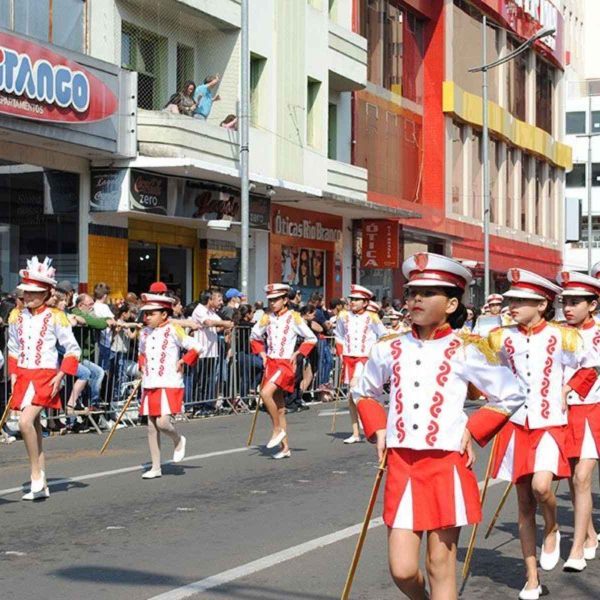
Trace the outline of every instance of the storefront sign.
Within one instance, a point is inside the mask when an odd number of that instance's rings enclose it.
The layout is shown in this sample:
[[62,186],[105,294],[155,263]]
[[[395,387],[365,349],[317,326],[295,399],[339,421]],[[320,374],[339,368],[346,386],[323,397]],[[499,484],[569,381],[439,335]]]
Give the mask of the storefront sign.
[[90,212],[113,212],[118,210],[121,196],[123,182],[127,173],[127,169],[94,169],[91,174],[91,185]]
[[117,97],[107,86],[81,65],[44,47],[11,35],[0,33],[0,112],[34,120],[77,123],[86,123],[104,120],[114,114],[117,109]]
[[397,221],[381,220],[362,220],[362,246],[361,267],[365,269],[370,269],[399,268],[399,225]]
[[341,240],[342,233],[340,228],[334,228],[325,226],[321,220],[307,218],[299,219],[289,216],[284,215],[279,209],[273,214],[272,232],[277,235],[299,238],[305,240],[309,240],[329,242],[336,242]]
[[130,210],[156,214],[167,215],[167,209],[168,199],[167,190],[168,178],[137,171],[131,169],[130,196]]

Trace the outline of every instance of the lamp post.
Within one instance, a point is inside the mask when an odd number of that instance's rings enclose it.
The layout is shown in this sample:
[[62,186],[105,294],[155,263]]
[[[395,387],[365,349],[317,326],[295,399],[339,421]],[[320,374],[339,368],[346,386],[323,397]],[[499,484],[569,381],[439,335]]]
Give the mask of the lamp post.
[[490,210],[489,155],[489,130],[488,83],[488,71],[515,58],[528,49],[538,40],[554,33],[556,29],[543,29],[528,39],[512,52],[492,62],[487,63],[486,48],[487,26],[487,16],[483,14],[482,25],[482,66],[470,68],[468,72],[482,72],[482,78],[482,159],[483,221],[484,245],[484,295],[486,299],[490,292]]
[[241,291],[243,295],[248,296],[249,254],[249,147],[250,72],[249,29],[249,0],[242,0],[241,7],[241,73],[240,132],[240,165],[241,187],[240,201],[241,237],[240,243],[241,249],[240,255],[241,279]]

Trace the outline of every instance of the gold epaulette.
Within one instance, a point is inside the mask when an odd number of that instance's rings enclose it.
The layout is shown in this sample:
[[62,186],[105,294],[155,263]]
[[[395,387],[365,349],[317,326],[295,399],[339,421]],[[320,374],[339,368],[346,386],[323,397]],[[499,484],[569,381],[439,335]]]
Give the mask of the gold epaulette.
[[69,327],[71,326],[67,316],[65,312],[56,308],[50,308],[53,315],[53,319],[54,323],[62,327]]
[[296,311],[292,310],[291,313],[294,320],[296,324],[301,324],[303,321],[303,319],[300,313]]
[[176,335],[179,339],[182,339],[186,337],[186,335],[185,331],[181,325],[173,323],[171,323],[171,324]]
[[562,346],[562,351],[574,352],[581,348],[583,340],[579,332],[576,328],[564,325],[564,324],[556,322],[549,322],[549,326],[550,326],[559,330],[561,334]]
[[10,313],[8,319],[8,323],[10,324],[16,324],[21,313],[21,309],[17,308],[13,308]]
[[[471,333],[464,333],[458,332],[457,335],[463,342],[464,348],[470,345],[474,345],[490,364],[499,364],[500,360],[497,352],[488,340],[478,335]],[[496,330],[490,332],[490,338],[493,332]]]
[[378,343],[391,340],[402,336],[409,332],[407,331],[403,332],[393,333],[391,333],[384,335],[378,339],[376,343]]
[[262,316],[259,322],[259,326],[264,327],[268,325],[269,323],[269,314],[265,312]]
[[487,342],[491,350],[496,353],[500,352],[502,345],[503,330],[506,328],[501,326],[495,328],[490,331],[488,335]]

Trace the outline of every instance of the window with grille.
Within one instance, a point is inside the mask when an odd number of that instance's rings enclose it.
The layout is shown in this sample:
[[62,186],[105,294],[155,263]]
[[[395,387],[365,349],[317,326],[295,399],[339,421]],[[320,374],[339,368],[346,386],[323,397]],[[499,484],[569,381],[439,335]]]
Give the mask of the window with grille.
[[194,49],[182,44],[177,44],[176,72],[177,86],[177,91],[182,91],[186,81],[194,81]]
[[266,59],[256,55],[252,54],[250,60],[250,121],[252,125],[259,125],[261,120],[260,115],[261,99],[264,94],[262,82],[263,74],[266,64]]
[[574,163],[571,171],[566,174],[566,188],[581,187],[586,187],[586,165],[583,163]]

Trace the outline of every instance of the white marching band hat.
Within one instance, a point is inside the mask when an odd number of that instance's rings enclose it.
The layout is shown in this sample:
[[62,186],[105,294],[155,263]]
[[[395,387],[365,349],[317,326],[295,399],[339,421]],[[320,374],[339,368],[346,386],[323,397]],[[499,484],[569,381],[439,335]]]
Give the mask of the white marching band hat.
[[596,277],[591,276],[574,271],[561,271],[557,276],[557,281],[562,288],[562,296],[600,296],[600,280]]
[[55,269],[51,266],[52,260],[46,256],[43,262],[39,262],[38,257],[35,256],[27,260],[27,267],[18,271],[21,278],[21,282],[16,288],[22,291],[37,292],[44,292],[49,291],[54,288],[57,284],[55,277]]
[[504,297],[538,300],[547,300],[552,302],[556,296],[562,292],[561,288],[545,278],[532,272],[523,269],[513,268],[508,271],[507,276],[511,284],[510,289],[504,293]]
[[281,297],[286,295],[290,292],[291,288],[288,284],[278,283],[273,283],[265,286],[264,289],[267,299],[273,299]]
[[455,260],[441,255],[429,253],[417,253],[403,262],[402,269],[403,274],[407,281],[407,286],[430,286],[455,287],[465,290],[471,282],[472,278],[472,274],[470,270]]
[[370,300],[366,308],[367,311],[377,313],[381,310],[381,306],[376,302],[372,300]]
[[598,262],[594,264],[591,270],[591,275],[594,277],[599,278],[600,276],[600,262]]
[[175,299],[164,295],[165,294],[158,294],[142,293],[141,297],[143,304],[140,309],[142,311],[167,310],[172,310],[175,304]]
[[403,317],[402,313],[394,309],[393,309],[389,311],[387,315],[389,319],[400,319]]
[[487,296],[486,303],[488,306],[492,304],[502,304],[504,299],[503,295],[495,293]]
[[352,284],[351,287],[350,293],[348,294],[348,298],[371,300],[373,297],[373,292],[367,288],[356,284]]

